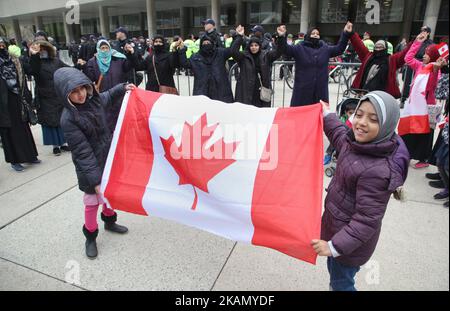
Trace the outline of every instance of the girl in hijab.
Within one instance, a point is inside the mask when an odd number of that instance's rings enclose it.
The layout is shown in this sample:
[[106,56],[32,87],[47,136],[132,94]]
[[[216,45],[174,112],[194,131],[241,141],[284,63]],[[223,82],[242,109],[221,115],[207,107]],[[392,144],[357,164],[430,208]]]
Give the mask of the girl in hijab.
[[353,30],[352,25],[349,21],[343,31],[337,45],[329,45],[320,39],[320,31],[316,28],[311,28],[308,32],[303,42],[298,45],[288,45],[285,38],[286,32],[286,26],[279,26],[277,30],[279,36],[283,37],[283,40],[279,40],[278,48],[285,56],[294,58],[295,62],[295,80],[291,102],[291,106],[300,106],[309,105],[317,103],[321,100],[328,102],[329,98],[328,85],[328,63],[330,58],[343,54]]
[[[97,92],[101,93],[109,90],[118,84],[127,82],[128,73],[133,67],[133,63],[123,54],[111,48],[110,43],[106,40],[102,39],[97,42],[96,49],[97,51],[96,56],[92,57],[88,62],[84,72],[94,83]],[[114,131],[117,120],[120,110],[123,96],[114,97],[114,104],[106,112],[107,118],[107,122],[111,132]]]
[[11,57],[8,52],[6,40],[0,37],[0,133],[5,159],[7,163],[11,163],[11,167],[16,171],[21,172],[26,168],[20,164],[25,163],[30,163],[37,164],[41,162],[37,159],[38,152],[30,128],[28,121],[24,116],[24,108],[22,104],[22,99],[28,96],[23,97],[22,94],[26,94],[30,95],[28,98],[31,99],[30,93],[26,83],[24,70],[18,58]]
[[436,105],[435,91],[437,86],[439,72],[446,62],[440,56],[438,50],[437,45],[432,45],[428,46],[423,57],[423,63],[414,57],[427,37],[425,32],[421,32],[417,37],[414,43],[406,55],[405,60],[408,66],[414,70],[415,74],[409,97],[402,112],[399,127],[399,132],[406,144],[411,155],[411,158],[419,161],[412,166],[417,169],[428,167],[428,160],[431,154],[435,127],[437,117],[440,113],[442,108]]
[[273,62],[281,56],[279,49],[265,50],[261,50],[261,40],[257,37],[251,37],[244,52],[240,52],[239,49],[243,43],[244,27],[238,26],[236,29],[237,35],[234,39],[232,46],[232,56],[238,64],[240,69],[236,86],[235,101],[259,107],[270,107],[271,105],[270,99],[267,101],[261,99],[261,88],[263,87],[271,89],[271,75],[270,73]]
[[400,115],[400,109],[394,97],[387,93],[380,91],[374,91],[363,97],[357,106],[352,123],[352,129],[348,129],[335,115],[329,112],[329,105],[323,102],[324,116],[324,131],[331,143],[339,153],[336,173],[331,181],[325,201],[325,209],[322,219],[321,239],[312,240],[311,244],[319,256],[327,256],[327,265],[330,276],[330,289],[337,291],[355,291],[355,275],[370,258],[375,250],[381,230],[381,225],[391,194],[395,194],[405,181],[407,176],[409,157],[407,149],[395,131]]

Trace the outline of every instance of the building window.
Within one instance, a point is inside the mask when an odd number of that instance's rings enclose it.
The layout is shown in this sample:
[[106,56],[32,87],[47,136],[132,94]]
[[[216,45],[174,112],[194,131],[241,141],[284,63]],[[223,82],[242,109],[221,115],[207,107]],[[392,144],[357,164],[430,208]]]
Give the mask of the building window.
[[180,22],[180,10],[168,10],[166,11],[160,11],[156,13],[156,23],[158,30],[170,29],[179,28]]
[[197,7],[192,9],[193,14],[191,19],[193,24],[191,25],[194,27],[200,27],[202,22],[202,21],[206,20],[207,16],[207,8],[205,7]]
[[338,0],[334,1],[324,0],[320,0],[319,5],[319,23],[343,23],[347,22],[350,5],[350,0]]
[[81,21],[81,30],[82,34],[96,34],[98,33],[99,25],[99,18],[94,18],[92,19],[86,19]]
[[301,21],[301,0],[283,0],[283,12],[282,21],[280,22],[287,24],[299,24]]
[[442,0],[439,15],[438,20],[441,21],[449,21],[449,0]]
[[236,5],[232,4],[232,5],[221,6],[220,21],[220,25],[223,26],[232,26],[236,24]]
[[119,20],[119,16],[112,16],[109,18],[110,22],[110,30],[113,32],[119,27],[121,26]]
[[133,14],[131,15],[124,15],[123,18],[123,25],[120,26],[126,27],[128,31],[140,31],[140,23],[139,14]]
[[254,25],[259,24],[281,24],[281,14],[283,2],[281,1],[266,1],[262,0],[257,2],[256,1],[248,2],[247,5],[247,20],[250,24]]
[[414,16],[414,21],[422,21],[424,20],[427,3],[427,0],[418,0],[416,4]]

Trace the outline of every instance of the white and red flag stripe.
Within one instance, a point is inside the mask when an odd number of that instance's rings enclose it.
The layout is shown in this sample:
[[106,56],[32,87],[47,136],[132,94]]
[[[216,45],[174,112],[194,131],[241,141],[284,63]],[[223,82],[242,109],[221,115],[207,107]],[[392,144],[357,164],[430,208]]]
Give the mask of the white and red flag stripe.
[[433,69],[433,64],[429,64],[421,69],[421,70],[417,75],[411,88],[410,96],[406,102],[404,109],[401,110],[401,115],[398,127],[398,134],[402,136],[408,134],[423,134],[430,133],[428,106],[425,96],[426,92],[426,87],[431,73]]
[[125,96],[102,180],[102,193],[111,208],[133,213],[160,217],[188,225],[234,240],[272,248],[299,259],[312,263],[316,262],[316,254],[310,244],[311,240],[319,238],[322,200],[323,174],[323,122],[320,104],[293,108],[257,108],[239,103],[227,104],[201,96],[186,97],[162,94],[136,89]]

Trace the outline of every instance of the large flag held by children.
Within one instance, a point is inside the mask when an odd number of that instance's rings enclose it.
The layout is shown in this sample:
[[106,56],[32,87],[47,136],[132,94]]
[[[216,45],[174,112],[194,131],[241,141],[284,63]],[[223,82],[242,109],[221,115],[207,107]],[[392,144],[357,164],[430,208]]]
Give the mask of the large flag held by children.
[[114,209],[142,215],[156,216],[191,226],[234,240],[272,248],[291,256],[315,264],[317,255],[310,244],[311,240],[320,238],[320,227],[323,179],[323,122],[320,104],[305,107],[285,108],[257,108],[239,103],[228,104],[201,96],[186,97],[157,93],[136,89],[126,94],[124,99],[103,176],[101,189],[108,204]]

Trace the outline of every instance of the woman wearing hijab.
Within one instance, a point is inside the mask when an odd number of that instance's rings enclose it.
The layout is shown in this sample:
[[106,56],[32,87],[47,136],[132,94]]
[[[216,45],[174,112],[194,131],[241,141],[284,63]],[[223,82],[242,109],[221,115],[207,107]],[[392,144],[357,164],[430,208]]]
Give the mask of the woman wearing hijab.
[[271,90],[271,71],[272,63],[281,56],[279,50],[275,48],[271,50],[267,49],[262,51],[261,42],[258,37],[251,37],[244,52],[240,52],[239,49],[243,43],[244,29],[242,26],[236,28],[237,35],[232,44],[232,56],[237,63],[240,69],[236,86],[235,101],[259,107],[270,107],[272,102],[262,100],[260,95],[262,86]]
[[414,58],[417,52],[426,38],[426,34],[422,32],[417,37],[405,58],[407,65],[413,69],[415,74],[409,97],[402,112],[402,116],[399,125],[399,132],[406,144],[412,158],[419,161],[412,166],[417,169],[428,167],[428,160],[431,154],[434,135],[437,118],[441,111],[442,106],[436,105],[435,91],[437,86],[439,72],[440,68],[444,66],[446,62],[440,56],[437,45],[434,44],[427,47],[422,62]]
[[328,63],[330,58],[335,57],[343,53],[347,45],[348,40],[352,32],[352,24],[348,21],[341,35],[337,45],[329,45],[320,39],[320,31],[316,28],[311,28],[308,32],[303,42],[298,45],[288,45],[285,38],[286,32],[286,26],[282,26],[278,27],[277,31],[279,35],[283,37],[283,40],[279,40],[279,50],[288,57],[293,57],[295,61],[295,80],[291,102],[291,106],[300,106],[309,105],[317,103],[321,100],[329,102],[328,81]]
[[[54,88],[53,75],[56,70],[63,67],[70,67],[57,57],[56,48],[49,42],[45,40],[36,40],[30,47],[30,52],[29,65],[31,68],[31,74],[34,76],[36,84],[35,99],[37,103],[37,107],[38,121],[41,125],[43,134],[43,145],[53,145],[53,154],[58,157],[62,151],[69,151],[60,124],[60,120],[63,106],[56,93]],[[37,38],[42,37],[40,34]]]
[[233,102],[233,96],[231,88],[231,84],[228,78],[228,74],[225,65],[227,61],[231,56],[231,48],[226,48],[218,47],[213,43],[216,42],[205,33],[200,40],[200,51],[192,55],[190,59],[186,59],[186,50],[185,48],[179,53],[180,57],[180,62],[183,67],[192,69],[194,76],[194,84],[193,95],[205,95],[211,99],[231,103]]
[[[96,48],[97,54],[87,62],[85,73],[94,83],[98,93],[101,93],[111,89],[118,84],[127,82],[127,77],[128,73],[133,67],[133,63],[123,54],[111,48],[110,44],[107,40],[103,39],[97,42]],[[123,95],[115,98],[110,110],[106,111],[107,117],[107,123],[112,133],[114,131],[117,120],[120,111]]]
[[352,44],[362,63],[354,80],[351,88],[368,90],[369,92],[378,90],[387,92],[395,98],[399,98],[401,95],[397,80],[397,70],[403,67],[405,63],[404,59],[406,54],[411,47],[411,43],[406,46],[403,50],[392,55],[388,55],[387,42],[383,40],[380,40],[375,43],[374,51],[370,52],[356,32],[350,38],[351,44]]
[[38,152],[27,120],[24,121],[24,108],[22,104],[22,98],[26,98],[30,102],[31,96],[26,83],[24,70],[18,58],[11,57],[8,52],[6,41],[0,37],[0,133],[5,159],[7,163],[11,163],[11,166],[14,170],[19,172],[25,169],[20,163],[28,163],[37,164],[41,162],[37,159]]
[[181,37],[174,46],[174,51],[169,53],[164,37],[160,35],[156,35],[153,39],[153,44],[151,53],[144,59],[136,57],[133,57],[134,52],[134,48],[129,45],[126,46],[127,56],[134,64],[136,71],[143,70],[147,71],[147,80],[146,89],[155,92],[160,92],[160,86],[166,86],[171,88],[175,88],[175,83],[173,77],[176,68],[178,68],[178,50],[179,46],[183,46]]

